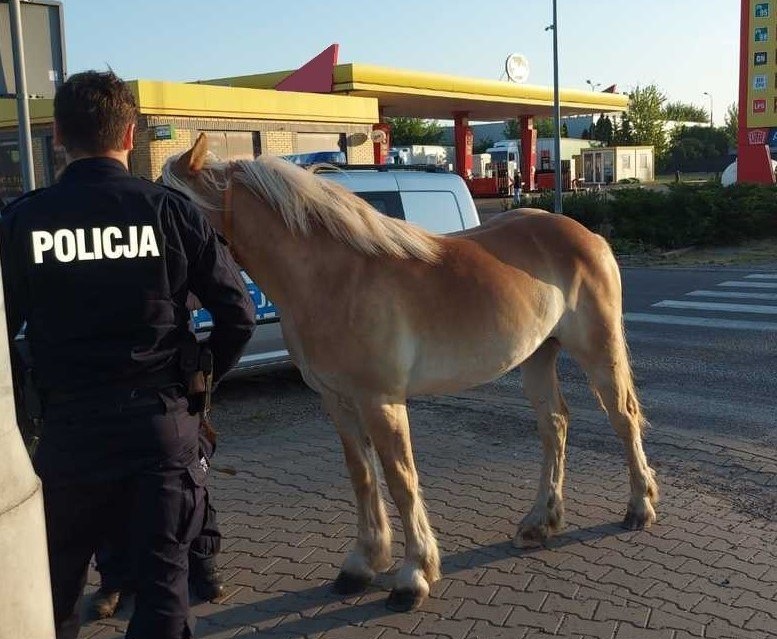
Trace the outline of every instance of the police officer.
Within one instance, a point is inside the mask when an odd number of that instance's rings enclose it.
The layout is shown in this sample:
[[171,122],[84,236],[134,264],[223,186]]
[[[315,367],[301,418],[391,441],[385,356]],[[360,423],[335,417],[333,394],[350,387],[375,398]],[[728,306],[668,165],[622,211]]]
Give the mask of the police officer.
[[25,321],[43,406],[42,435],[33,463],[43,484],[57,639],[75,639],[79,631],[78,611],[90,559],[99,544],[124,526],[133,544],[136,604],[126,635],[132,639],[178,639],[192,637],[187,581],[189,544],[203,526],[205,473],[198,456],[199,415],[189,414],[182,354],[194,341],[185,302],[190,289],[214,315],[215,325],[209,340],[216,381],[235,363],[254,326],[254,308],[236,265],[200,212],[183,194],[128,174],[128,155],[133,146],[137,110],[132,92],[114,73],[89,71],[72,76],[57,91],[54,103],[54,137],[66,150],[68,165],[55,185],[18,198],[2,216],[3,266],[10,332],[14,336]]

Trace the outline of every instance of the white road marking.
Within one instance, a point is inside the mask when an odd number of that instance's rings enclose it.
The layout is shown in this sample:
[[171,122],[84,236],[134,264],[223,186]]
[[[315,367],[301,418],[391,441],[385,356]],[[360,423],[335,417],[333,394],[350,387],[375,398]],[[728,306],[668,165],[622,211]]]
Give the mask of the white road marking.
[[730,299],[747,299],[770,300],[777,300],[777,293],[742,292],[738,291],[722,291],[697,290],[685,294],[686,296],[705,297],[727,298]]
[[757,274],[752,274],[745,276],[745,279],[777,279],[777,273],[766,273],[768,274],[760,273],[755,273]]
[[652,305],[654,307],[664,308],[687,309],[706,310],[724,312],[748,313],[777,315],[777,306],[736,304],[707,302],[681,301],[675,300],[664,300]]
[[717,284],[717,286],[726,287],[753,288],[773,289],[777,289],[777,283],[748,281],[728,281]]
[[625,321],[637,323],[648,323],[683,326],[758,331],[777,332],[777,323],[741,320],[733,320],[699,317],[675,316],[644,313],[624,313]]
[[239,363],[242,364],[246,364],[256,362],[289,357],[289,353],[286,349],[282,350],[270,351],[266,353],[247,355],[240,358]]

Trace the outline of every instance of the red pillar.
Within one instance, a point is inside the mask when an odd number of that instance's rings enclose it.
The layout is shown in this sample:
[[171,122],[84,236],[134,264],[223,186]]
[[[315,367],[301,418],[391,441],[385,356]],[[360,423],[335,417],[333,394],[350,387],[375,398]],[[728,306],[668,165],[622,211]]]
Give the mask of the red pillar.
[[537,133],[533,126],[533,116],[520,116],[520,123],[521,155],[520,161],[522,178],[525,184],[525,191],[533,191],[535,187],[536,153],[536,145]]
[[[750,0],[742,0],[741,5],[739,108],[738,150],[737,165],[737,182],[748,182],[770,184],[775,183],[775,176],[772,167],[770,151],[767,141],[770,130],[766,128],[748,128],[748,115],[755,109],[748,96],[751,78],[750,67],[750,60],[755,50],[751,25],[751,9],[753,5]],[[765,95],[760,99],[759,110],[777,112],[777,100]]]
[[473,134],[468,125],[468,112],[454,112],[454,137],[455,149],[456,171],[465,180],[471,178],[473,162],[472,156],[473,142]]

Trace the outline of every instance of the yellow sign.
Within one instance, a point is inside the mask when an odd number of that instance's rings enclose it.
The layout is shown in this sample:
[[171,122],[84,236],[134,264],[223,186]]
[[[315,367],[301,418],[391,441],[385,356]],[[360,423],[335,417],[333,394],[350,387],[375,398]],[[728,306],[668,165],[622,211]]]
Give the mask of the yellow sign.
[[777,1],[749,0],[750,8],[748,25],[746,31],[743,28],[743,37],[746,37],[748,62],[747,83],[747,128],[766,128],[777,127]]

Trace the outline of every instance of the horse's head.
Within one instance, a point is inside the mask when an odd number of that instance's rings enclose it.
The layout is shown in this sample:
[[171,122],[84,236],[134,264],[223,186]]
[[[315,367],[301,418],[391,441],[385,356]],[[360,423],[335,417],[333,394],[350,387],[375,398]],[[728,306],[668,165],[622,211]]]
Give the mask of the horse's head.
[[239,160],[232,162],[220,162],[207,150],[207,138],[202,132],[191,149],[167,161],[162,172],[163,182],[188,194],[203,211],[211,224],[232,245],[233,255],[244,258],[256,249],[258,242],[280,246],[280,242],[294,238],[316,237],[347,246],[361,253],[371,255],[385,254],[401,258],[412,257],[435,262],[441,250],[438,241],[420,228],[380,214],[365,201],[342,186],[277,157],[261,156],[253,161]]
[[163,168],[161,181],[165,184],[183,191],[197,203],[215,230],[223,235],[229,235],[230,229],[225,228],[225,210],[231,209],[229,181],[231,168],[229,163],[219,162],[208,150],[207,136],[201,132],[193,146],[181,155],[169,159]]

